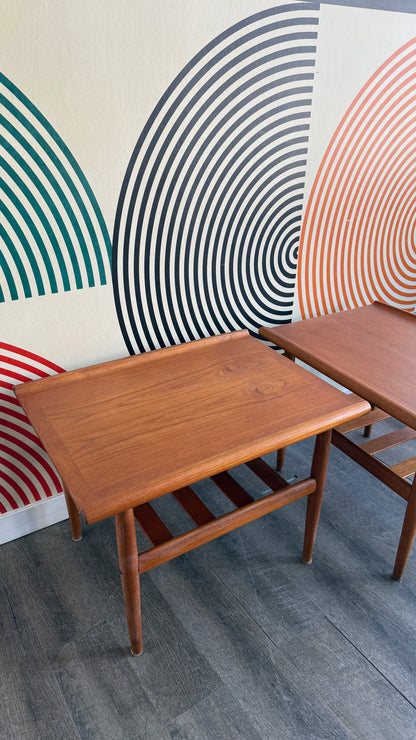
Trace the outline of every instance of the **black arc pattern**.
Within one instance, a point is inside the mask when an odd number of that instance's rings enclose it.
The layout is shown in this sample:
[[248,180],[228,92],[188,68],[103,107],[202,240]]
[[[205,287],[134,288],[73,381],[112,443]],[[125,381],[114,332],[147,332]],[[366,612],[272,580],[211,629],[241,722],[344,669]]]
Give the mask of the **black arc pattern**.
[[287,322],[291,318],[295,285],[313,85],[319,3],[292,2],[260,12],[236,24],[213,40],[178,74],[153,111],[135,147],[122,185],[115,221],[113,244],[113,285],[117,313],[126,346],[131,354],[244,327],[255,333],[261,324]]

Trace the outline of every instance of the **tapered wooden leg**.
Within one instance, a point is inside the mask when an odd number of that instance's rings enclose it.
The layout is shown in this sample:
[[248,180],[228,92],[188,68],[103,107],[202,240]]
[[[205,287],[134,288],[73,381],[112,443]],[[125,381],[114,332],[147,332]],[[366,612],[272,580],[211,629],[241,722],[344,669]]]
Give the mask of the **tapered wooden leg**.
[[331,429],[318,435],[316,439],[314,452],[311,469],[311,477],[316,480],[316,488],[315,492],[309,495],[307,501],[307,506],[303,555],[302,559],[304,563],[310,563],[312,559],[312,554],[316,536],[326,478],[331,439]]
[[281,471],[283,470],[285,458],[286,448],[282,448],[277,451],[277,460],[276,467],[277,471]]
[[415,474],[411,488],[404,519],[393,574],[394,580],[399,580],[402,578],[406,564],[412,548],[416,533],[416,474]]
[[63,486],[69,518],[71,528],[72,538],[74,541],[78,541],[82,539],[82,535],[81,522],[79,512],[72,499],[68,491],[65,486]]
[[140,590],[138,558],[135,523],[133,509],[115,515],[118,556],[124,601],[132,654],[137,655],[142,652],[141,612],[140,595]]
[[[369,437],[371,436],[373,424],[368,424],[370,425],[365,426],[363,432],[363,436],[365,437]],[[371,411],[374,411],[376,408],[377,407],[373,404],[371,404]]]
[[[286,448],[282,448],[277,451],[276,471],[282,471],[284,467]],[[294,362],[295,362],[295,355],[284,350],[283,355],[283,356],[289,359]]]

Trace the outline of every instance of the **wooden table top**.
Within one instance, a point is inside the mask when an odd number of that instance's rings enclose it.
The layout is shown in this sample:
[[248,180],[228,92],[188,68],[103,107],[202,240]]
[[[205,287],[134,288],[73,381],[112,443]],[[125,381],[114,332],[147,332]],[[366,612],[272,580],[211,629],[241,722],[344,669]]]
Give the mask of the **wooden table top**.
[[324,374],[340,383],[412,428],[416,428],[416,316],[407,312],[376,301],[371,305],[277,327],[261,327],[260,334]]
[[218,336],[90,367],[16,386],[15,392],[63,479],[75,503],[89,524],[292,443],[321,432],[364,413],[370,407],[362,399],[343,393],[291,362],[249,335],[246,330]]

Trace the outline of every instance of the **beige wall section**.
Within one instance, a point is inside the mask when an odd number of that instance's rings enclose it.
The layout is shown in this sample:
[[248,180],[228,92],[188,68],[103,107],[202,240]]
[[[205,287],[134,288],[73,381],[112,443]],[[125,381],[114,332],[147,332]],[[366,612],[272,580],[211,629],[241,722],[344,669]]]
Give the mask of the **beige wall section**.
[[319,14],[319,27],[318,44],[319,52],[317,56],[312,104],[311,128],[309,141],[308,164],[305,201],[310,193],[311,180],[315,175],[327,146],[345,111],[364,85],[384,61],[416,33],[416,17],[401,13],[326,5],[322,5]]
[[123,177],[136,141],[152,110],[174,77],[203,46],[234,23],[256,12],[277,4],[263,0],[117,0],[1,0],[0,49],[1,69],[38,107],[62,137],[79,163],[95,193],[111,234],[117,202]]
[[[153,108],[177,74],[208,42],[235,23],[256,12],[276,4],[262,0],[76,0],[0,0],[0,69],[41,112],[65,142],[87,179],[99,204],[111,238],[118,199],[124,175],[135,144]],[[126,355],[127,351],[117,320],[111,284],[63,293],[8,302],[0,305],[0,340],[33,352],[69,369]],[[55,496],[40,503],[0,516],[0,543],[60,520],[65,515],[62,496]]]
[[[94,192],[111,236],[121,184],[136,141],[154,107],[171,82],[196,53],[219,34],[252,14],[281,4],[274,0],[72,0],[0,0],[0,69],[38,108],[62,138],[75,158]],[[352,97],[376,67],[387,55],[410,37],[416,16],[322,5],[319,17],[317,75],[315,79],[311,137],[309,146],[306,195],[328,139]],[[0,305],[0,340],[37,353],[68,369],[125,355],[126,351],[115,311],[111,284],[62,294],[24,299]]]
[[0,340],[37,354],[69,370],[126,356],[128,353],[120,331],[114,306],[112,285],[107,285],[75,291],[11,302],[0,305]]
[[[176,75],[210,40],[233,24],[276,3],[262,0],[151,0],[2,0],[0,31],[0,69],[38,108],[62,138],[76,159],[91,187],[102,211],[111,237],[120,189],[129,160],[140,133],[154,107]],[[40,354],[68,369],[127,354],[115,311],[111,285],[57,295],[18,301],[0,306],[0,331],[2,340]]]
[[[321,4],[319,18],[318,51],[312,105],[312,110],[303,206],[305,208],[320,164],[331,139],[346,110],[364,85],[386,59],[416,34],[416,17],[407,14]],[[296,290],[293,311],[293,320],[300,320],[300,311]]]

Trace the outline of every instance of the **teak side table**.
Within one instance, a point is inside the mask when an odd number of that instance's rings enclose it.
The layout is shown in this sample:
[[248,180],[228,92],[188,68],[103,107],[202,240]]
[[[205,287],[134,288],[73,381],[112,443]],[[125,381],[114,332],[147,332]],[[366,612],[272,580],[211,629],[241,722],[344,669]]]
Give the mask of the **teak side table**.
[[[139,654],[142,648],[139,574],[299,498],[308,496],[303,556],[306,563],[311,560],[325,480],[332,427],[360,416],[370,408],[367,402],[337,390],[249,336],[244,330],[123,359],[16,386],[15,392],[62,477],[74,540],[81,537],[80,512],[88,524],[115,515],[119,563],[132,653]],[[310,477],[290,485],[261,459],[262,455],[317,434]],[[174,538],[151,505],[151,501],[170,492],[197,526]],[[189,486],[210,476],[236,508],[217,519]],[[273,491],[255,501],[227,471],[245,462]],[[139,523],[152,545],[147,551],[137,554],[135,520]]]
[[[261,327],[260,334],[285,350],[286,356],[298,358],[370,402],[373,410],[358,422],[348,424],[334,430],[332,434],[332,443],[402,497],[407,504],[393,575],[398,580],[402,577],[416,534],[416,474],[412,483],[407,480],[416,471],[416,456],[389,467],[374,455],[416,437],[416,316],[383,303],[376,302],[366,306],[276,327]],[[401,422],[404,426],[387,435],[380,436],[357,445],[346,434],[365,425],[365,436],[370,436],[371,425],[390,416]],[[284,464],[282,454],[280,467]]]

